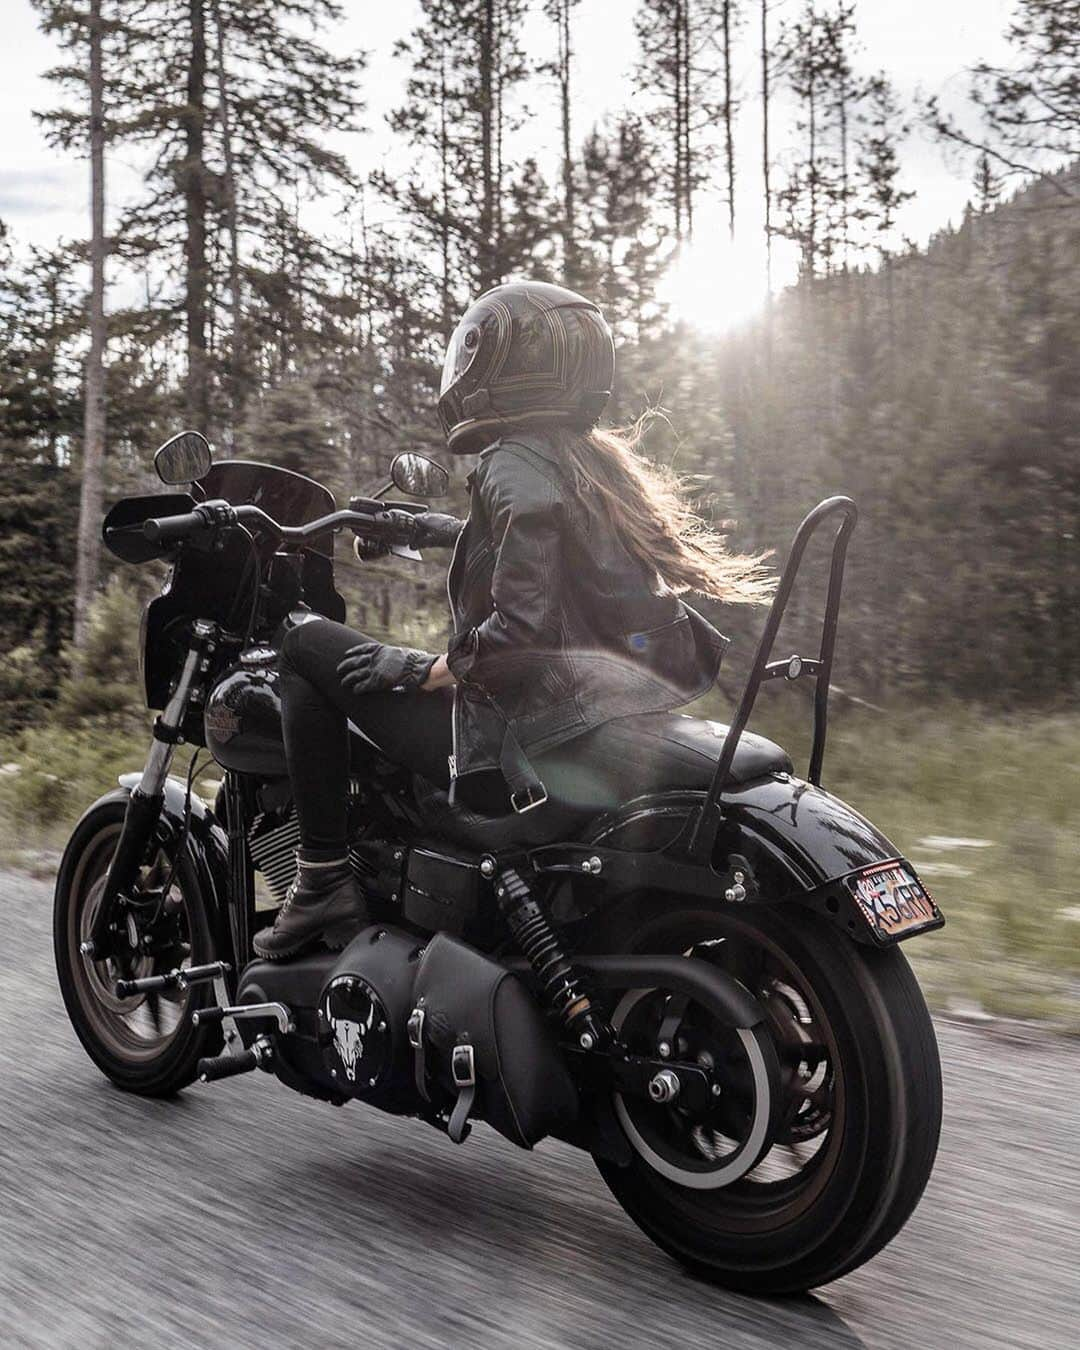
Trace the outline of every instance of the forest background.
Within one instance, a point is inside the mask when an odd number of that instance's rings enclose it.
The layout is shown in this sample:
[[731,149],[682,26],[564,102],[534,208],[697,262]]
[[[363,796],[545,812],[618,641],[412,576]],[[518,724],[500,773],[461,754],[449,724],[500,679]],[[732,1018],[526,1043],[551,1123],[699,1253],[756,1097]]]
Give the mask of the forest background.
[[[5,857],[56,844],[78,810],[142,755],[147,726],[134,678],[138,609],[162,579],[101,557],[98,526],[109,501],[151,487],[152,448],[183,424],[205,430],[220,455],[268,460],[316,476],[343,498],[380,478],[397,450],[441,451],[434,407],[442,345],[468,298],[508,277],[561,281],[598,299],[617,335],[619,372],[609,415],[618,424],[658,407],[648,452],[688,476],[699,505],[741,550],[784,550],[797,521],[820,497],[843,490],[860,503],[841,628],[827,784],[876,820],[918,864],[954,921],[916,955],[935,1001],[958,1012],[1039,1015],[1080,1027],[1079,831],[1080,551],[1080,1],[1023,0],[943,86],[911,93],[868,59],[859,28],[869,0],[619,0],[633,43],[620,80],[579,60],[580,25],[597,20],[597,0],[413,0],[411,29],[388,49],[345,50],[340,7],[326,0],[34,0],[35,17],[58,53],[39,121],[55,156],[85,161],[90,212],[77,238],[29,239],[0,222],[0,826]],[[445,636],[443,558],[416,566],[342,564],[340,584],[357,627],[438,647]],[[930,142],[969,189],[962,212],[922,235],[909,157]],[[744,676],[762,613],[703,605],[737,643],[704,712],[723,718]],[[781,641],[784,650],[813,650],[825,581],[825,557],[812,558]],[[808,703],[795,691],[768,692],[754,724],[804,753]],[[367,91],[392,73],[399,92],[373,128]],[[374,167],[349,150],[368,135],[385,145]],[[628,97],[596,116],[596,87],[605,83]]]

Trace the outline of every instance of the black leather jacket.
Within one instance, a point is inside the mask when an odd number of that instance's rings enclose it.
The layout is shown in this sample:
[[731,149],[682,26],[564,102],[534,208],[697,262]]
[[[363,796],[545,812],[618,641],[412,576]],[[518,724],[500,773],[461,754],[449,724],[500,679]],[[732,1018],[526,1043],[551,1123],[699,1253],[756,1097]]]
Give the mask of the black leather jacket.
[[714,683],[728,640],[676,596],[655,594],[647,570],[627,552],[611,527],[590,521],[552,443],[539,433],[514,433],[486,449],[469,477],[470,515],[456,543],[447,581],[453,628],[447,659],[455,678],[452,792],[473,801],[470,779],[490,798],[491,774],[501,772],[518,810],[544,794],[529,759],[617,716],[673,709],[704,693]]

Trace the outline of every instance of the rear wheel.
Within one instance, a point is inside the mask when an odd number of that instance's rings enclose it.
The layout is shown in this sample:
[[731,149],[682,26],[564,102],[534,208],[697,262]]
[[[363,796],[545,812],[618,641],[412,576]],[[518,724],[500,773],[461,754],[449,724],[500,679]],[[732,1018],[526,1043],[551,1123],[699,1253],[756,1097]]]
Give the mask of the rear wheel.
[[78,950],[88,936],[103,893],[106,875],[122,829],[126,802],[119,798],[102,803],[79,823],[64,853],[57,881],[54,909],[54,951],[60,987],[71,1022],[90,1058],[119,1087],[147,1096],[169,1096],[194,1080],[198,1057],[215,1054],[221,1047],[220,1028],[194,1027],[190,1014],[213,1000],[209,987],[155,992],[121,1000],[115,995],[115,981],[163,973],[175,968],[206,963],[214,959],[208,918],[197,875],[186,855],[180,858],[174,871],[164,851],[158,851],[142,869],[136,890],[137,902],[126,914],[128,940],[119,956],[101,961],[90,960]]
[[[739,1118],[704,1125],[643,1101],[632,1129],[615,1102],[634,1157],[626,1168],[598,1159],[601,1174],[628,1214],[658,1245],[700,1275],[732,1288],[764,1294],[796,1293],[826,1283],[864,1263],[899,1230],[916,1205],[932,1170],[941,1119],[940,1067],[933,1029],[921,992],[901,952],[862,948],[798,908],[678,909],[670,897],[637,899],[612,916],[604,938],[608,950],[689,953],[713,961],[743,983],[762,1003],[781,1069],[781,1101],[775,1105],[770,1145],[729,1184],[702,1184],[701,1175],[721,1177],[739,1137]],[[690,1025],[673,1048],[674,1055],[701,1059],[704,1032]],[[640,991],[627,1013],[626,997],[612,1013],[633,1046],[633,1011],[642,1007]],[[656,1032],[645,1017],[639,1027],[646,1040]],[[741,1099],[737,1075],[731,1099]]]

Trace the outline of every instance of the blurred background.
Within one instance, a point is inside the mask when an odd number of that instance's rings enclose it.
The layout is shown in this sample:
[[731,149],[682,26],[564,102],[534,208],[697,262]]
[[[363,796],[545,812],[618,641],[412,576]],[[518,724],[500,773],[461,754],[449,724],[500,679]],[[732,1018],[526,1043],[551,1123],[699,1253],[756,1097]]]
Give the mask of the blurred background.
[[[152,449],[182,425],[205,430],[219,454],[272,461],[323,480],[341,499],[376,482],[399,449],[441,450],[434,410],[442,345],[468,298],[506,278],[561,281],[598,299],[617,335],[619,372],[609,417],[623,424],[656,407],[648,451],[688,476],[701,510],[728,529],[733,548],[783,552],[798,521],[823,495],[845,491],[860,504],[842,619],[825,784],[867,813],[911,857],[949,916],[947,929],[909,949],[934,1005],[960,1016],[1037,1018],[1080,1031],[1080,810],[1080,553],[1080,9],[1048,0],[887,3],[874,0],[406,0],[392,6],[311,0],[8,0],[0,108],[6,124],[0,194],[0,864],[48,873],[78,811],[144,755],[149,718],[137,695],[138,610],[163,578],[100,556],[97,527],[108,502],[152,485]],[[339,582],[357,627],[438,647],[446,633],[444,557],[417,565],[340,563]],[[764,613],[704,606],[737,642],[705,713],[725,719],[741,686]],[[766,688],[753,725],[805,756],[811,711],[803,692]],[[826,581],[821,542],[776,653],[814,650]],[[452,505],[465,511],[461,460]]]

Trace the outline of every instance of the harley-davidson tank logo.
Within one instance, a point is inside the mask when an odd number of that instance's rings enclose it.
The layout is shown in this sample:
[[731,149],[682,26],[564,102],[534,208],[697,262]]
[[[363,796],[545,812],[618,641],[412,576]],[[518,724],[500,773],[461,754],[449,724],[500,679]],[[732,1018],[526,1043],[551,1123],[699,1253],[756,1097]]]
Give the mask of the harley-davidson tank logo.
[[241,731],[241,721],[239,715],[225,704],[218,702],[207,708],[204,719],[206,730],[225,743]]

